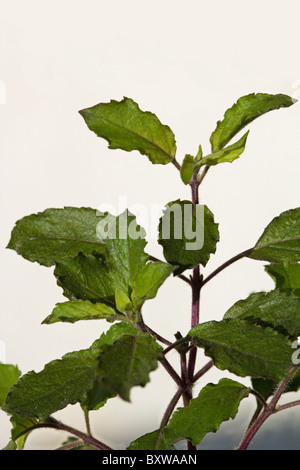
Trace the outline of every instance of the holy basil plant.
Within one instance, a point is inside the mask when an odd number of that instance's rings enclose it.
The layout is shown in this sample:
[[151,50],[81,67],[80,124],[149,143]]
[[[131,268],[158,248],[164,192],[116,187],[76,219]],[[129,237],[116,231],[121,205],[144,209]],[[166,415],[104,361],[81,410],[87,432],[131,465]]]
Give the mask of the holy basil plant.
[[[242,400],[255,400],[256,411],[236,448],[244,451],[268,417],[286,408],[300,404],[300,399],[279,405],[279,401],[285,391],[296,392],[300,386],[300,377],[297,338],[300,334],[300,207],[288,209],[271,220],[266,228],[259,230],[257,241],[204,277],[201,271],[209,262],[219,243],[219,225],[209,207],[199,202],[199,187],[211,166],[236,161],[244,151],[250,131],[244,128],[263,114],[293,105],[296,101],[283,94],[252,93],[239,99],[224,115],[210,136],[211,152],[204,156],[200,145],[196,155],[187,154],[178,162],[174,132],[151,112],[144,111],[130,98],[100,104],[81,110],[80,114],[90,130],[107,141],[109,148],[136,151],[148,158],[153,165],[173,164],[184,185],[190,185],[191,200],[178,199],[167,202],[159,223],[157,241],[162,248],[164,260],[157,259],[147,252],[146,231],[137,223],[135,215],[126,210],[117,216],[86,207],[51,208],[39,213],[26,216],[15,223],[8,246],[25,259],[53,269],[57,284],[62,290],[65,301],[56,304],[43,323],[49,325],[59,322],[73,323],[85,320],[100,320],[109,322],[111,328],[94,339],[89,348],[71,352],[49,363],[39,372],[31,371],[22,375],[17,366],[0,363],[0,406],[10,417],[12,428],[6,449],[23,449],[29,434],[34,430],[46,427],[66,431],[72,436],[59,449],[89,449],[112,450],[109,445],[93,436],[88,416],[116,397],[130,402],[133,387],[145,387],[158,367],[164,368],[174,381],[175,392],[155,428],[127,443],[127,450],[173,450],[185,444],[188,450],[195,450],[206,434],[216,432],[223,422],[235,418]],[[237,302],[225,312],[223,319],[200,322],[199,313],[200,293],[207,283],[231,264],[245,257],[265,262],[266,273],[274,280],[274,288],[268,292],[252,292],[248,297]],[[166,279],[176,277],[187,284],[191,291],[191,327],[184,332],[171,331],[169,340],[146,324],[143,317],[144,304],[155,297]],[[77,430],[52,416],[59,410],[76,403],[80,405],[85,418],[86,430]],[[194,385],[210,368],[216,368],[228,374],[217,383],[206,383],[196,395]],[[199,369],[196,361],[199,348],[207,358]],[[178,357],[178,369],[167,358],[171,349]]]

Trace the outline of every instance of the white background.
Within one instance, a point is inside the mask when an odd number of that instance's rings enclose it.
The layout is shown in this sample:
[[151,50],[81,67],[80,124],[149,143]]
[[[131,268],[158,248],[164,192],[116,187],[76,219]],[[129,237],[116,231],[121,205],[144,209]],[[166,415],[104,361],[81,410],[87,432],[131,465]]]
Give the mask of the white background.
[[[51,207],[76,206],[98,207],[101,203],[110,203],[118,207],[119,196],[126,196],[129,204],[163,204],[178,198],[190,198],[189,188],[183,185],[176,169],[171,165],[152,165],[146,157],[139,154],[107,149],[107,144],[88,130],[77,110],[112,99],[121,100],[124,95],[134,99],[142,109],[154,112],[164,124],[168,124],[176,135],[178,161],[182,161],[185,153],[195,154],[200,143],[208,153],[210,135],[226,110],[241,96],[252,92],[283,93],[300,98],[299,20],[300,5],[297,0],[210,1],[142,0],[80,1],[0,0],[0,80],[6,84],[5,104],[0,103],[1,200],[0,339],[6,344],[6,362],[18,365],[22,372],[41,370],[45,363],[60,357],[67,352],[88,347],[108,326],[105,322],[41,325],[42,321],[63,298],[50,269],[30,263],[6,248],[14,223],[22,217]],[[203,272],[208,273],[227,259],[254,244],[267,224],[281,212],[299,205],[300,107],[296,104],[290,108],[272,112],[252,123],[246,150],[238,161],[212,168],[201,186],[200,198],[214,213],[219,226],[221,239],[217,251]],[[133,390],[131,405],[115,398],[102,411],[92,413],[92,426],[96,436],[116,448],[125,448],[131,440],[158,427],[161,416],[175,389],[165,372],[160,370],[150,374],[154,383]],[[247,297],[250,292],[272,289],[273,283],[264,270],[262,261],[243,260],[222,273],[202,290],[201,320],[221,319],[226,310],[238,299]],[[144,316],[151,327],[171,339],[177,330],[185,334],[190,326],[190,288],[178,279],[169,279],[161,289],[157,298],[146,305]],[[27,448],[56,448],[64,438],[57,432],[32,433]],[[70,406],[56,416],[72,425],[84,429],[83,417],[78,406]],[[0,445],[7,444],[10,428],[7,416],[0,413]],[[152,240],[147,248],[152,255],[162,257],[160,248]],[[240,407],[247,420],[256,402],[250,399],[250,408]],[[204,379],[215,381],[226,374],[216,371]],[[299,409],[290,414],[290,421],[299,420]],[[238,421],[243,432],[245,424],[243,420]]]

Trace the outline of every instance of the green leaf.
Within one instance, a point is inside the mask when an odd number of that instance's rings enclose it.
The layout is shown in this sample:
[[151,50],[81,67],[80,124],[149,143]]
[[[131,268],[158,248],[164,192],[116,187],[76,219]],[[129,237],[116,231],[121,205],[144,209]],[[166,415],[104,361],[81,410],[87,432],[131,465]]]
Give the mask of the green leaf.
[[185,201],[177,200],[168,204],[159,224],[159,242],[162,246],[165,259],[171,264],[180,267],[175,271],[175,275],[187,269],[192,268],[199,264],[206,265],[212,253],[216,252],[216,244],[219,238],[218,224],[214,222],[214,216],[207,207],[199,205],[195,206],[191,201]]
[[52,266],[57,262],[61,262],[73,258],[80,252],[84,254],[103,253],[105,245],[96,232],[97,225],[104,215],[91,208],[82,208],[66,207],[63,209],[48,209],[40,213],[27,216],[18,221],[13,229],[9,243],[7,247],[14,250],[28,260],[33,262],[37,262],[45,266]]
[[38,420],[34,418],[23,418],[17,415],[11,415],[10,421],[12,425],[11,436],[12,440],[16,443],[18,450],[23,450],[28,436],[31,431],[35,429],[38,424]]
[[207,165],[209,166],[216,165],[220,163],[227,162],[231,163],[240,156],[243,152],[245,148],[247,139],[249,132],[249,130],[242,138],[235,143],[229,146],[219,150],[205,157],[199,162],[197,166]]
[[125,324],[121,323],[112,326],[108,333],[104,334],[97,340],[93,344],[89,349],[68,353],[59,360],[52,361],[46,365],[42,371],[38,373],[31,371],[20,378],[16,384],[9,390],[3,410],[11,414],[16,414],[24,418],[39,418],[43,419],[70,404],[74,404],[78,402],[86,402],[87,392],[93,388],[95,384],[99,379],[98,357],[104,347],[111,344],[123,335],[136,334],[136,329]]
[[0,363],[0,406],[2,406],[5,401],[8,392],[11,386],[15,384],[21,374],[21,373],[17,366],[12,365],[10,364],[6,364]]
[[273,279],[276,285],[276,289],[279,289],[284,292],[291,292],[295,295],[300,296],[300,263],[290,263],[288,264],[271,264],[264,267],[267,272]]
[[266,292],[252,293],[247,299],[236,302],[224,315],[224,319],[239,318],[245,320],[256,322],[262,322],[271,326],[277,329],[281,332],[286,332],[291,335],[300,335],[300,298],[292,294],[287,294],[276,289],[267,293]]
[[132,310],[132,305],[131,301],[127,295],[127,294],[123,292],[120,288],[117,288],[115,294],[116,306],[119,311],[123,313],[127,312],[127,311],[131,312]]
[[109,276],[114,287],[114,289],[119,288],[130,297],[132,280],[136,277],[137,273],[144,267],[148,259],[148,255],[144,251],[146,244],[144,229],[137,225],[135,216],[131,214],[126,210],[120,216],[116,217],[115,222],[110,228],[108,233],[108,237],[106,241],[106,263],[109,269]]
[[80,254],[75,258],[62,263],[58,263],[54,271],[59,286],[63,288],[63,295],[71,300],[87,300],[93,303],[103,303],[115,309],[115,298],[114,287],[108,273],[108,268],[102,258],[91,255],[85,256]]
[[117,341],[111,346],[104,350],[99,358],[99,366],[100,372],[104,386],[113,393],[118,393],[125,401],[130,401],[130,391],[133,386],[144,386],[150,381],[149,373],[157,368],[158,364],[158,360],[162,357],[162,349],[149,334],[140,334],[135,336],[124,336]]
[[292,365],[291,360],[291,343],[287,337],[270,328],[262,328],[262,327],[244,320],[234,318],[230,320],[216,321],[212,321],[201,324],[193,328],[189,334],[194,340],[195,344],[205,350],[205,354],[213,359],[215,366],[222,370],[226,369],[235,374],[242,377],[246,376],[268,378],[277,381],[281,380],[288,372]]
[[[266,400],[275,393],[276,389],[277,389],[278,383],[273,381],[269,379],[256,378],[252,378],[252,388],[255,390]],[[297,392],[300,388],[300,369],[290,381],[284,390],[283,393]]]
[[189,184],[193,176],[194,171],[195,167],[194,157],[188,154],[184,157],[180,171],[181,178],[184,184]]
[[110,149],[122,149],[126,151],[138,150],[141,154],[148,156],[151,162],[155,164],[167,164],[175,158],[176,148],[176,144],[174,134],[168,126],[162,124],[159,120],[153,113],[141,111],[138,105],[131,99],[125,97],[119,102],[112,100],[108,103],[101,103],[89,108],[80,111],[81,116],[83,117],[89,129],[96,133],[96,135],[103,138],[108,141]]
[[229,109],[225,113],[223,120],[218,122],[215,130],[212,134],[210,140],[213,152],[220,150],[241,130],[247,125],[260,116],[270,111],[281,108],[290,106],[296,101],[286,95],[280,94],[275,95],[260,93],[257,94],[253,93],[242,97]]
[[107,228],[106,237],[107,235],[104,257],[89,255],[84,256],[80,254],[75,258],[62,263],[58,263],[54,272],[58,283],[64,290],[64,295],[71,300],[75,299],[88,300],[93,303],[99,302],[105,304],[117,310],[116,301],[116,291],[121,291],[130,299],[132,281],[146,264],[148,257],[144,250],[146,244],[144,231],[136,222],[136,218],[127,211],[117,217],[109,216],[108,220],[102,219],[103,227],[97,227],[103,237],[105,232],[105,227]]
[[120,319],[120,317],[114,309],[102,303],[92,303],[87,300],[74,300],[61,303],[57,303],[56,306],[52,312],[42,323],[46,324],[50,324],[58,322],[65,322],[74,323],[78,321],[82,320],[105,319],[110,322]]
[[[146,434],[142,436],[131,442],[127,450],[139,451],[140,450],[175,450],[173,445],[170,445],[164,438],[164,436],[159,429],[152,432]],[[158,446],[158,449],[155,447]]]
[[300,261],[300,208],[296,208],[285,211],[271,221],[271,222],[266,228],[256,244],[249,257],[253,259],[268,261],[272,263],[292,263]]
[[146,300],[151,299],[155,297],[159,288],[174,270],[174,267],[162,262],[149,262],[140,271],[134,279],[132,283],[132,289],[133,289],[131,297],[136,308],[140,308]]
[[240,404],[241,400],[249,395],[250,389],[239,383],[230,379],[225,378],[220,380],[218,384],[214,384],[210,383],[201,390],[197,398],[191,400],[187,407],[176,410],[167,426],[163,432],[163,437],[166,442],[172,444],[184,439],[188,439],[194,445],[199,444],[205,435],[209,432],[216,432],[224,421],[235,418]]
[[170,421],[165,428],[147,434],[139,438],[130,444],[129,450],[169,450],[173,448],[173,444],[183,440],[189,440],[194,445],[199,444],[205,435],[210,432],[216,432],[224,421],[235,418],[241,401],[249,395],[250,389],[239,383],[230,379],[225,378],[220,380],[218,384],[209,383],[201,390],[198,396],[190,401],[189,405],[183,408],[178,408],[173,414]]

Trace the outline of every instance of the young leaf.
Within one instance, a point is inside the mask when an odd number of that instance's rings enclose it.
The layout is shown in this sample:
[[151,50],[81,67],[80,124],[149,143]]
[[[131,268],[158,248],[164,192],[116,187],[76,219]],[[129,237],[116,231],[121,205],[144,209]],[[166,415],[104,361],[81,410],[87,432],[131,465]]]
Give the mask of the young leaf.
[[22,376],[14,386],[10,388],[3,410],[11,414],[16,414],[24,418],[32,418],[34,417],[43,419],[68,405],[86,401],[87,392],[94,387],[95,382],[99,380],[98,357],[104,347],[111,344],[123,335],[136,334],[136,330],[132,327],[120,323],[112,326],[108,333],[104,334],[97,340],[93,344],[89,349],[68,353],[59,360],[54,360],[47,364],[42,371],[37,373],[32,371]]
[[5,400],[10,387],[16,383],[21,373],[17,367],[13,365],[9,364],[4,364],[0,363],[0,406],[2,406]]
[[192,178],[194,172],[195,166],[195,162],[193,156],[192,156],[188,154],[184,156],[184,160],[183,160],[180,172],[181,178],[184,184],[189,184]]
[[284,292],[291,292],[295,295],[300,296],[300,263],[290,263],[288,264],[272,264],[265,266],[265,269],[275,282],[276,288]]
[[119,288],[117,288],[115,294],[116,307],[120,312],[124,313],[127,311],[131,312],[132,310],[132,303],[126,293]]
[[256,94],[253,93],[242,97],[229,109],[225,113],[223,120],[218,122],[215,130],[212,134],[210,140],[213,152],[219,151],[242,129],[251,122],[260,116],[270,111],[281,108],[290,106],[296,101],[286,95],[280,94],[273,95],[260,93]]
[[291,366],[291,343],[287,337],[270,328],[264,328],[245,320],[235,319],[218,321],[212,321],[201,324],[193,328],[189,334],[194,340],[195,344],[200,347],[204,348],[205,354],[212,358],[216,367],[222,370],[226,369],[235,374],[242,377],[246,376],[268,378],[277,381],[281,380],[288,372]]
[[176,145],[174,134],[168,126],[162,124],[159,120],[153,113],[141,111],[138,105],[131,99],[125,97],[122,101],[118,102],[113,100],[108,103],[100,103],[95,106],[81,110],[80,113],[90,130],[96,133],[96,135],[103,138],[108,141],[110,149],[122,149],[126,151],[137,150],[142,154],[147,156],[153,164],[166,164],[175,159]]
[[274,218],[266,228],[256,244],[249,257],[253,259],[268,261],[272,263],[292,263],[300,261],[300,206],[299,208],[291,209],[281,213],[278,217]]
[[133,386],[145,386],[149,381],[149,373],[157,368],[158,364],[158,360],[162,358],[162,349],[149,334],[140,334],[135,336],[124,336],[117,341],[111,346],[106,348],[101,354],[99,358],[99,368],[104,386],[113,393],[118,393],[125,401],[130,401],[130,391]]
[[216,244],[219,238],[218,224],[214,222],[214,216],[207,207],[199,205],[195,206],[191,201],[185,201],[177,200],[168,204],[159,224],[159,242],[163,247],[164,257],[170,264],[180,266],[175,272],[175,275],[187,269],[192,268],[199,264],[206,265],[209,259],[210,255],[216,251]]
[[137,275],[132,282],[132,289],[133,289],[131,297],[136,308],[140,308],[146,300],[151,299],[155,297],[159,288],[174,270],[175,268],[166,263],[160,262],[148,262],[144,267]]
[[249,132],[249,130],[242,138],[235,143],[222,149],[215,152],[207,156],[200,160],[197,167],[203,166],[201,165],[206,165],[210,166],[225,162],[232,162],[240,156],[243,152],[245,148],[247,139]]
[[104,249],[104,242],[99,237],[96,230],[97,225],[103,216],[95,210],[90,208],[84,208],[66,207],[62,209],[48,209],[40,213],[27,216],[18,221],[13,229],[9,243],[7,247],[14,250],[28,260],[33,262],[37,262],[45,266],[52,266],[57,262],[61,262],[73,258],[80,252],[84,254],[103,253]]
[[42,323],[47,324],[51,324],[57,322],[65,322],[74,323],[78,321],[82,320],[105,319],[110,322],[121,319],[117,312],[112,308],[103,303],[92,303],[87,300],[74,300],[61,303],[57,303],[56,306],[52,312]]
[[298,336],[300,333],[300,298],[292,294],[287,294],[276,289],[267,293],[266,292],[252,293],[247,299],[236,302],[224,315],[224,319],[237,318],[254,322],[261,322],[272,326],[293,336],[294,335]]

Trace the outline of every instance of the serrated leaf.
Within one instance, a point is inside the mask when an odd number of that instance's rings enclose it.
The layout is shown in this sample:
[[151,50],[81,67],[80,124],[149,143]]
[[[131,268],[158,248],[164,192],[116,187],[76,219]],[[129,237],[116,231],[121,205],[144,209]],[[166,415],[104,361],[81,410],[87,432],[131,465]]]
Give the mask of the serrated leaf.
[[198,396],[190,401],[189,405],[183,408],[178,408],[173,414],[169,422],[165,428],[147,434],[137,439],[130,444],[128,450],[169,450],[173,448],[173,444],[183,440],[188,440],[194,445],[198,445],[206,434],[212,432],[216,432],[224,421],[235,418],[241,401],[249,395],[250,389],[239,383],[230,379],[225,378],[220,380],[218,384],[209,383],[201,390]]
[[90,255],[84,256],[80,254],[75,258],[62,263],[57,263],[54,273],[57,278],[58,285],[62,287],[66,297],[72,300],[75,299],[87,300],[93,303],[103,303],[112,308],[117,310],[116,301],[116,290],[122,291],[130,300],[130,296],[132,289],[132,282],[141,269],[145,266],[149,256],[144,251],[146,244],[144,230],[137,225],[135,216],[126,211],[117,217],[110,216],[108,222],[103,218],[101,222],[105,223],[100,231],[103,236],[105,226],[108,224],[107,237],[105,241],[106,244],[103,256],[96,256]]
[[256,244],[249,257],[253,259],[268,261],[272,263],[292,263],[300,261],[300,208],[294,208],[286,211],[274,218],[266,228]]
[[189,184],[193,176],[194,171],[195,167],[195,162],[193,156],[192,156],[188,154],[185,156],[181,166],[180,172],[181,178],[184,184]]
[[265,269],[269,275],[273,278],[276,288],[284,292],[291,292],[295,295],[300,296],[300,263],[290,263],[288,264],[272,264],[265,266]]
[[111,344],[118,339],[124,334],[127,336],[132,333],[136,333],[136,330],[120,323],[112,326],[110,334],[102,334],[100,338],[94,342],[89,349],[68,353],[60,359],[52,361],[46,365],[42,371],[37,373],[34,370],[22,376],[14,386],[10,388],[3,409],[10,414],[16,414],[24,418],[39,418],[43,419],[70,404],[74,404],[78,402],[86,402],[87,392],[92,389],[97,381],[100,380],[98,365],[98,357],[104,347]]
[[27,216],[16,222],[7,248],[12,249],[29,261],[37,262],[45,266],[52,266],[57,262],[61,262],[73,258],[80,252],[84,254],[103,253],[104,249],[104,242],[99,237],[96,230],[97,226],[102,216],[98,211],[90,208],[84,208],[66,207],[62,209],[48,209],[40,213]]
[[132,287],[133,291],[131,296],[135,307],[140,308],[145,301],[154,298],[156,295],[158,290],[164,282],[170,275],[174,270],[175,268],[166,263],[160,262],[148,262],[139,272],[132,282]]
[[168,126],[162,124],[156,116],[152,113],[142,111],[137,104],[132,99],[124,97],[122,101],[118,102],[112,99],[109,103],[100,103],[95,106],[81,110],[80,113],[90,130],[96,133],[96,135],[103,138],[109,142],[109,149],[122,149],[126,151],[137,150],[142,154],[147,156],[153,164],[167,164],[175,158],[176,148],[176,144],[174,134]]
[[286,332],[291,335],[300,335],[300,298],[292,294],[287,294],[276,289],[269,292],[264,292],[254,293],[244,300],[241,300],[235,303],[224,315],[224,319],[238,318],[254,322],[261,322],[269,325],[277,329],[282,332]]
[[57,303],[51,314],[45,318],[45,319],[42,323],[46,324],[50,324],[58,322],[65,322],[74,323],[78,321],[85,320],[104,319],[110,322],[114,321],[121,318],[114,309],[102,303],[93,303],[87,300],[74,300],[61,303]]
[[296,101],[287,95],[279,94],[274,95],[262,93],[252,93],[238,99],[236,103],[231,108],[226,111],[222,121],[218,121],[216,129],[212,134],[210,140],[213,152],[220,150],[241,130],[247,125],[260,116],[270,111],[290,106]]
[[199,205],[195,206],[191,201],[185,201],[177,200],[168,204],[159,224],[159,242],[162,246],[165,259],[171,264],[179,266],[175,272],[177,274],[187,269],[192,268],[199,264],[206,265],[212,253],[216,252],[216,245],[219,239],[218,224],[214,222],[214,217],[210,210],[205,206]]
[[249,132],[249,130],[244,136],[235,143],[222,149],[215,152],[205,157],[198,163],[197,167],[204,165],[212,166],[221,163],[227,162],[231,163],[240,156],[243,152],[245,148],[247,139]]
[[193,328],[189,334],[193,339],[196,345],[204,349],[206,355],[212,358],[215,365],[222,370],[226,369],[235,374],[242,377],[246,376],[268,378],[277,381],[281,380],[288,372],[292,365],[291,360],[291,343],[287,337],[270,328],[265,328],[241,319],[230,319],[232,320],[212,321],[201,324]]
[[21,373],[17,366],[15,366],[11,364],[6,364],[0,363],[0,406],[2,406],[5,401],[8,392],[11,386],[15,384],[21,374]]
[[163,432],[163,438],[169,444],[174,444],[180,440],[187,439],[195,445],[199,444],[205,435],[210,432],[216,432],[222,423],[230,419],[234,419],[238,411],[241,400],[249,395],[250,389],[239,383],[230,379],[225,378],[220,380],[218,384],[209,383],[201,390],[197,398],[191,400],[187,407],[177,409]]
[[162,349],[149,334],[140,334],[135,336],[124,336],[117,341],[111,346],[106,348],[101,354],[99,358],[99,366],[100,372],[104,386],[113,393],[118,393],[125,401],[130,401],[130,391],[133,386],[144,386],[150,381],[149,373],[157,368],[158,364],[158,360],[162,357]]

